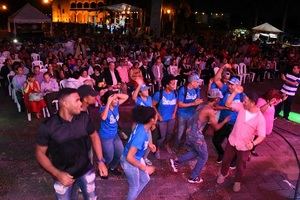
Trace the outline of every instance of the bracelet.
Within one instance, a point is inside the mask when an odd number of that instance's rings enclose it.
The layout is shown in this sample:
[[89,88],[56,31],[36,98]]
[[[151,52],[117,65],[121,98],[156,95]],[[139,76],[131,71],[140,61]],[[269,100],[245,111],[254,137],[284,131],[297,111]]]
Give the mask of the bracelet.
[[105,163],[105,161],[102,157],[101,159],[97,159],[97,161],[96,161],[98,164],[103,163]]

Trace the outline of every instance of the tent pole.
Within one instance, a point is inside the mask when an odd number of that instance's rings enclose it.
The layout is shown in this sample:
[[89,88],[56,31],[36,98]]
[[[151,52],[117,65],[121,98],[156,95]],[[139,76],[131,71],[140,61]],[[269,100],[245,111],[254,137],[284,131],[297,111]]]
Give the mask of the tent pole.
[[16,24],[14,19],[14,36],[16,37],[17,32],[16,31]]

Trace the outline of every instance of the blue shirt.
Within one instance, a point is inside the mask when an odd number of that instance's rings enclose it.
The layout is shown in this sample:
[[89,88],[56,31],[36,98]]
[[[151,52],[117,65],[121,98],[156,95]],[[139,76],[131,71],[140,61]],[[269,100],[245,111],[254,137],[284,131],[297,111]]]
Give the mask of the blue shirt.
[[[117,134],[118,127],[119,113],[119,106],[115,106],[112,111],[109,109],[106,120],[101,120],[100,125],[99,134],[102,140],[103,139],[114,139]],[[102,113],[105,109],[106,106],[102,106],[101,108],[100,106],[100,113]]]
[[[187,87],[183,86],[184,87],[180,87],[178,93],[178,101],[184,103],[190,103],[195,102],[195,100],[200,98],[200,89],[188,89]],[[178,108],[177,112],[178,116],[185,118],[188,118],[193,117],[194,114],[197,106],[189,106],[191,107],[182,108]],[[185,95],[186,93],[186,97]]]
[[153,97],[149,96],[147,98],[145,102],[139,95],[136,100],[136,105],[139,106],[152,107],[152,98]]
[[157,109],[163,120],[163,121],[167,121],[171,119],[176,107],[177,102],[177,98],[175,92],[173,91],[169,93],[166,93],[164,89],[162,92],[162,97],[160,100],[160,93],[161,91],[156,92],[153,97],[153,100],[160,103],[158,103],[158,107]]
[[124,149],[123,156],[126,158],[130,148],[133,147],[137,148],[137,153],[136,151],[135,157],[137,160],[141,160],[141,159],[144,155],[148,147],[149,139],[148,133],[145,129],[143,124],[137,124],[134,130],[131,134],[129,139]]
[[[221,110],[220,114],[219,121],[223,121],[227,116],[230,116],[230,122],[229,120],[228,124],[234,125],[235,122],[237,117],[238,112],[235,112],[227,109],[225,110]],[[226,94],[225,92],[223,99],[221,99],[219,105],[221,106],[225,106],[226,102],[228,98],[231,94],[232,93],[228,92]],[[244,94],[243,93],[239,93],[241,94],[238,94],[234,97],[233,102],[242,102]]]

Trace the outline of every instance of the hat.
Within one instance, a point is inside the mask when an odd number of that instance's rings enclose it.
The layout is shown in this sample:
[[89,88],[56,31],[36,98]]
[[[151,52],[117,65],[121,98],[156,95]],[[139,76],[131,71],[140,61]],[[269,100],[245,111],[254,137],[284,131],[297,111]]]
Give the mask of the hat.
[[146,86],[148,85],[143,84],[140,89],[141,92],[144,91],[148,90],[150,87]]
[[87,85],[83,85],[78,88],[78,92],[80,96],[80,98],[83,98],[87,96],[92,96],[94,97],[98,95],[98,94],[91,86]]
[[233,77],[228,81],[230,84],[237,85],[241,85],[241,83],[239,79],[235,77]]
[[217,88],[215,88],[208,91],[208,98],[213,98],[211,99],[216,98],[223,98],[222,92]]
[[190,83],[194,81],[196,81],[200,83],[204,80],[200,79],[200,78],[197,74],[193,74],[188,77],[188,82]]

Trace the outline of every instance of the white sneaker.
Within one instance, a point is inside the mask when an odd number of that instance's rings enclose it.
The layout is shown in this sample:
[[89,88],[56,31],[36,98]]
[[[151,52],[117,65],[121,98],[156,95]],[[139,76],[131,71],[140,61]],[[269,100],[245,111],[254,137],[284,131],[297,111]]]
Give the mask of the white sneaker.
[[146,165],[151,166],[154,164],[147,158],[144,158],[144,160],[146,164]]
[[217,183],[220,184],[224,183],[225,179],[228,175],[228,174],[225,176],[224,177],[220,171],[219,174],[217,178]]
[[177,173],[178,171],[177,167],[178,167],[174,160],[172,159],[170,159],[170,163],[173,170],[173,172]]
[[235,192],[239,192],[241,188],[241,182],[235,182],[233,188],[234,193]]

